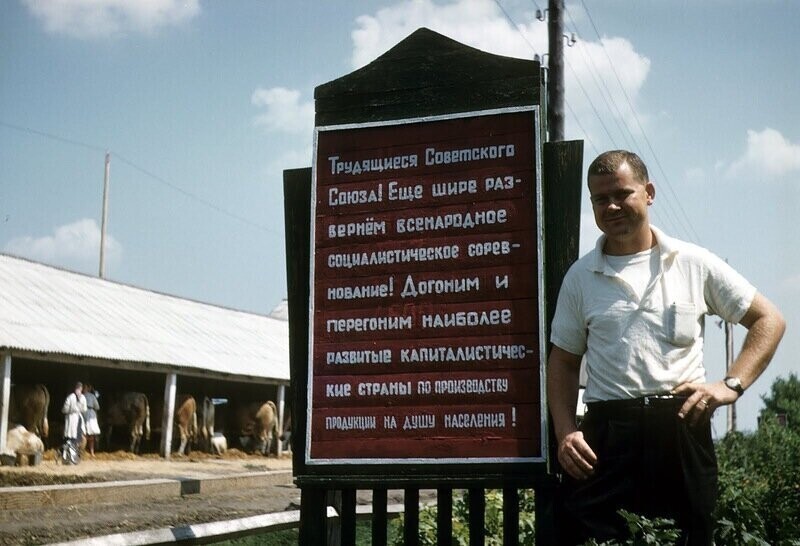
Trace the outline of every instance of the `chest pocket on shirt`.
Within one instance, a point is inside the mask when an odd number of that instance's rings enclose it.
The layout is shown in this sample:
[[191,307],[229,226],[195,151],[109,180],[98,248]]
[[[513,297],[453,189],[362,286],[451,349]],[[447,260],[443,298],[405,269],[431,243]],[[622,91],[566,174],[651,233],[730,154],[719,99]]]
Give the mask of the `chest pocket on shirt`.
[[698,336],[698,327],[697,310],[695,304],[690,302],[675,302],[670,305],[667,313],[668,335],[670,343],[680,347],[686,347],[692,344]]

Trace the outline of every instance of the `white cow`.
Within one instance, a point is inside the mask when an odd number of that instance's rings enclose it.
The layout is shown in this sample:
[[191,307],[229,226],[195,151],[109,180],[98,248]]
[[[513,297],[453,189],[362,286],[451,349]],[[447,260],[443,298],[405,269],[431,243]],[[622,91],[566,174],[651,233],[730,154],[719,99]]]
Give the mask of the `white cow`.
[[44,445],[41,439],[35,433],[28,431],[23,425],[16,425],[8,431],[6,445],[5,454],[14,455],[20,454],[25,455],[32,455],[44,452]]

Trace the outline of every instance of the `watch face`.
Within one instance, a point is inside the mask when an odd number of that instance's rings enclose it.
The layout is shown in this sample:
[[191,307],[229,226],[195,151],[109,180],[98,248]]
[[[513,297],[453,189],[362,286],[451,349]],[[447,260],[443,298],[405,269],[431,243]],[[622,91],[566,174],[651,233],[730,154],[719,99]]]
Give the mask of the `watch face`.
[[738,378],[733,377],[729,377],[724,380],[725,385],[740,394],[744,391],[742,387],[741,382]]

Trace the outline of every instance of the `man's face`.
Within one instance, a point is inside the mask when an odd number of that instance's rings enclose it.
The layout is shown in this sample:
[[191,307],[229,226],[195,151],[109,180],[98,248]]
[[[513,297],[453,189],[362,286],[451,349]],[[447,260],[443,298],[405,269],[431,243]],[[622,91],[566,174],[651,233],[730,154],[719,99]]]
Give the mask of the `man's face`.
[[634,235],[645,229],[649,229],[648,207],[653,201],[655,194],[655,188],[651,182],[644,183],[635,179],[631,170],[627,163],[623,163],[614,174],[589,176],[589,187],[595,220],[598,227],[612,241],[624,240],[629,236]]

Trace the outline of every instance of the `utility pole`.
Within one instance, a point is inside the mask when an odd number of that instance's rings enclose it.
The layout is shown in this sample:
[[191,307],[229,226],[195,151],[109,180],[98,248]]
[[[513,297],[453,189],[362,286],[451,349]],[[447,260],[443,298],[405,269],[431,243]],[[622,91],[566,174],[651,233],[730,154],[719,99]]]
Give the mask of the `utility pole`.
[[[728,375],[733,362],[733,352],[734,347],[733,336],[733,324],[729,322],[725,322],[726,363],[726,376]],[[734,402],[727,407],[727,432],[729,433],[736,430],[736,402]]]
[[548,120],[549,140],[552,142],[564,140],[564,98],[565,94],[564,77],[564,45],[563,0],[548,0],[548,14],[549,68],[547,87],[548,97],[547,114]]
[[105,273],[105,244],[107,223],[108,207],[109,178],[110,172],[110,153],[106,151],[105,158],[104,183],[103,192],[103,203],[101,223],[100,255],[99,264],[99,277],[104,279]]

